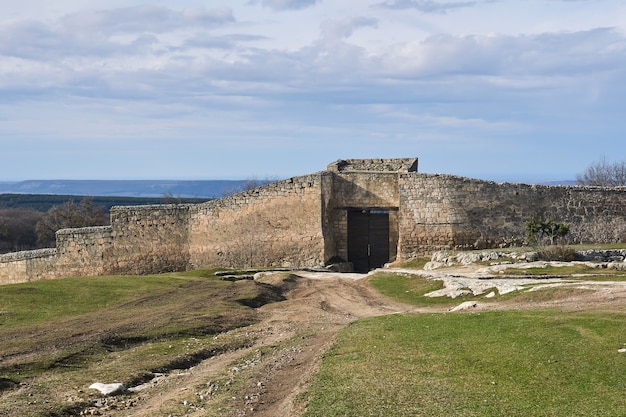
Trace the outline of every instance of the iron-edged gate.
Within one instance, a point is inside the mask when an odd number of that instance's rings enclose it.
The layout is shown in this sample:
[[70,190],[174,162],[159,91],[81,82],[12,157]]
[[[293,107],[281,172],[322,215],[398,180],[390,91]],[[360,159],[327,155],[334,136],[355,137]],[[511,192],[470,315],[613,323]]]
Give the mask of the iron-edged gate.
[[380,210],[369,209],[365,210],[348,210],[348,261],[353,262],[355,272],[367,272],[375,268],[380,267],[389,261],[389,212],[386,210]]

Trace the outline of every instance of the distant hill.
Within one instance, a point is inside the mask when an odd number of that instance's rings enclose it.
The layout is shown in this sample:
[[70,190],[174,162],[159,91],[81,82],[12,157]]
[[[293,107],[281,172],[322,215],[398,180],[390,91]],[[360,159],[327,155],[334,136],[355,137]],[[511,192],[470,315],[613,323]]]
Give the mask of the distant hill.
[[113,206],[126,206],[179,203],[187,203],[196,204],[208,201],[211,198],[157,197],[139,197],[117,196],[98,196],[94,197],[88,196],[53,194],[24,194],[0,193],[0,218],[2,209],[33,209],[38,211],[45,212],[56,206],[71,202],[80,205],[85,198],[89,198],[92,204],[97,207],[101,207],[107,214]]
[[[98,196],[163,198],[167,196],[177,198],[217,198],[243,189],[250,184],[251,180],[203,180],[191,181],[181,180],[177,181],[159,180],[29,180],[17,182],[0,182],[0,194],[35,194],[58,195],[87,196],[94,197]],[[577,181],[532,181],[528,183],[535,183],[547,185],[575,185]],[[253,181],[261,185],[263,181]]]
[[30,180],[17,182],[0,182],[0,193],[25,194],[69,195],[86,196],[107,196],[160,198],[167,196],[185,198],[217,198],[234,191],[242,189],[249,182],[245,180],[201,180],[197,181],[135,180]]

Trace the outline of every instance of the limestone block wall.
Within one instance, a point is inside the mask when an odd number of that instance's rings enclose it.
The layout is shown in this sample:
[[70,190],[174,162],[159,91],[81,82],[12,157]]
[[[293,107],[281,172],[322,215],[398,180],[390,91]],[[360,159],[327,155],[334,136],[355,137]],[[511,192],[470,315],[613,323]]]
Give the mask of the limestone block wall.
[[532,216],[547,218],[570,225],[569,243],[605,243],[618,242],[626,237],[626,188],[572,187],[560,187],[490,182],[446,175],[408,173],[400,175],[399,183],[400,197],[400,243],[402,258],[430,253],[436,250],[450,248],[474,248],[497,247],[523,244],[526,235],[525,222]]
[[64,276],[91,276],[105,274],[107,270],[108,255],[112,244],[111,226],[103,226],[101,227],[92,227],[68,229],[59,230],[56,234],[56,259],[53,276],[49,276],[49,278],[56,278]]
[[123,207],[112,207],[111,212],[111,245],[104,255],[105,260],[104,272],[108,274],[142,274],[175,271],[183,271],[189,269],[189,222],[191,205],[181,204],[171,204],[169,205],[154,205]]
[[190,263],[195,268],[210,266],[246,267],[251,266],[287,266],[292,267],[318,265],[323,263],[325,253],[321,194],[323,173],[318,173],[277,182],[245,192],[194,206],[191,210],[189,240]]
[[56,249],[50,248],[44,249],[18,252],[0,255],[0,284],[10,284],[42,279],[46,279],[56,277]]

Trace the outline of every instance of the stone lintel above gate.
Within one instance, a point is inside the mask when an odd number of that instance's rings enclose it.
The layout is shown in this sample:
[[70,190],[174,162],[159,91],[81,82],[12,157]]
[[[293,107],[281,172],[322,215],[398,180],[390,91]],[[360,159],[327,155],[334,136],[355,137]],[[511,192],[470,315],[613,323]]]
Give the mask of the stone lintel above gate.
[[391,159],[356,159],[338,160],[332,163],[327,166],[327,171],[340,173],[361,172],[417,172],[418,164],[418,158],[393,158]]

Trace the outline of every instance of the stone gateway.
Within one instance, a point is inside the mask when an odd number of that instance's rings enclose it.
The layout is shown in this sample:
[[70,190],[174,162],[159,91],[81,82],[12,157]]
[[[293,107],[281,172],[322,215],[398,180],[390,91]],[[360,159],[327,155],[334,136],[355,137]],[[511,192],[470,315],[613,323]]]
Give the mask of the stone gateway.
[[340,160],[330,164],[325,171],[280,181],[234,195],[196,205],[160,205],[111,208],[111,226],[60,230],[56,236],[56,248],[0,255],[0,284],[73,276],[90,276],[108,274],[142,274],[186,270],[205,267],[242,267],[259,266],[310,267],[322,265],[330,259],[343,259],[353,263],[357,271],[366,271],[396,260],[426,255],[441,249],[480,249],[524,244],[525,222],[532,216],[553,219],[570,225],[569,243],[610,243],[626,241],[626,187],[547,186],[491,182],[448,175],[419,173],[417,158]]

